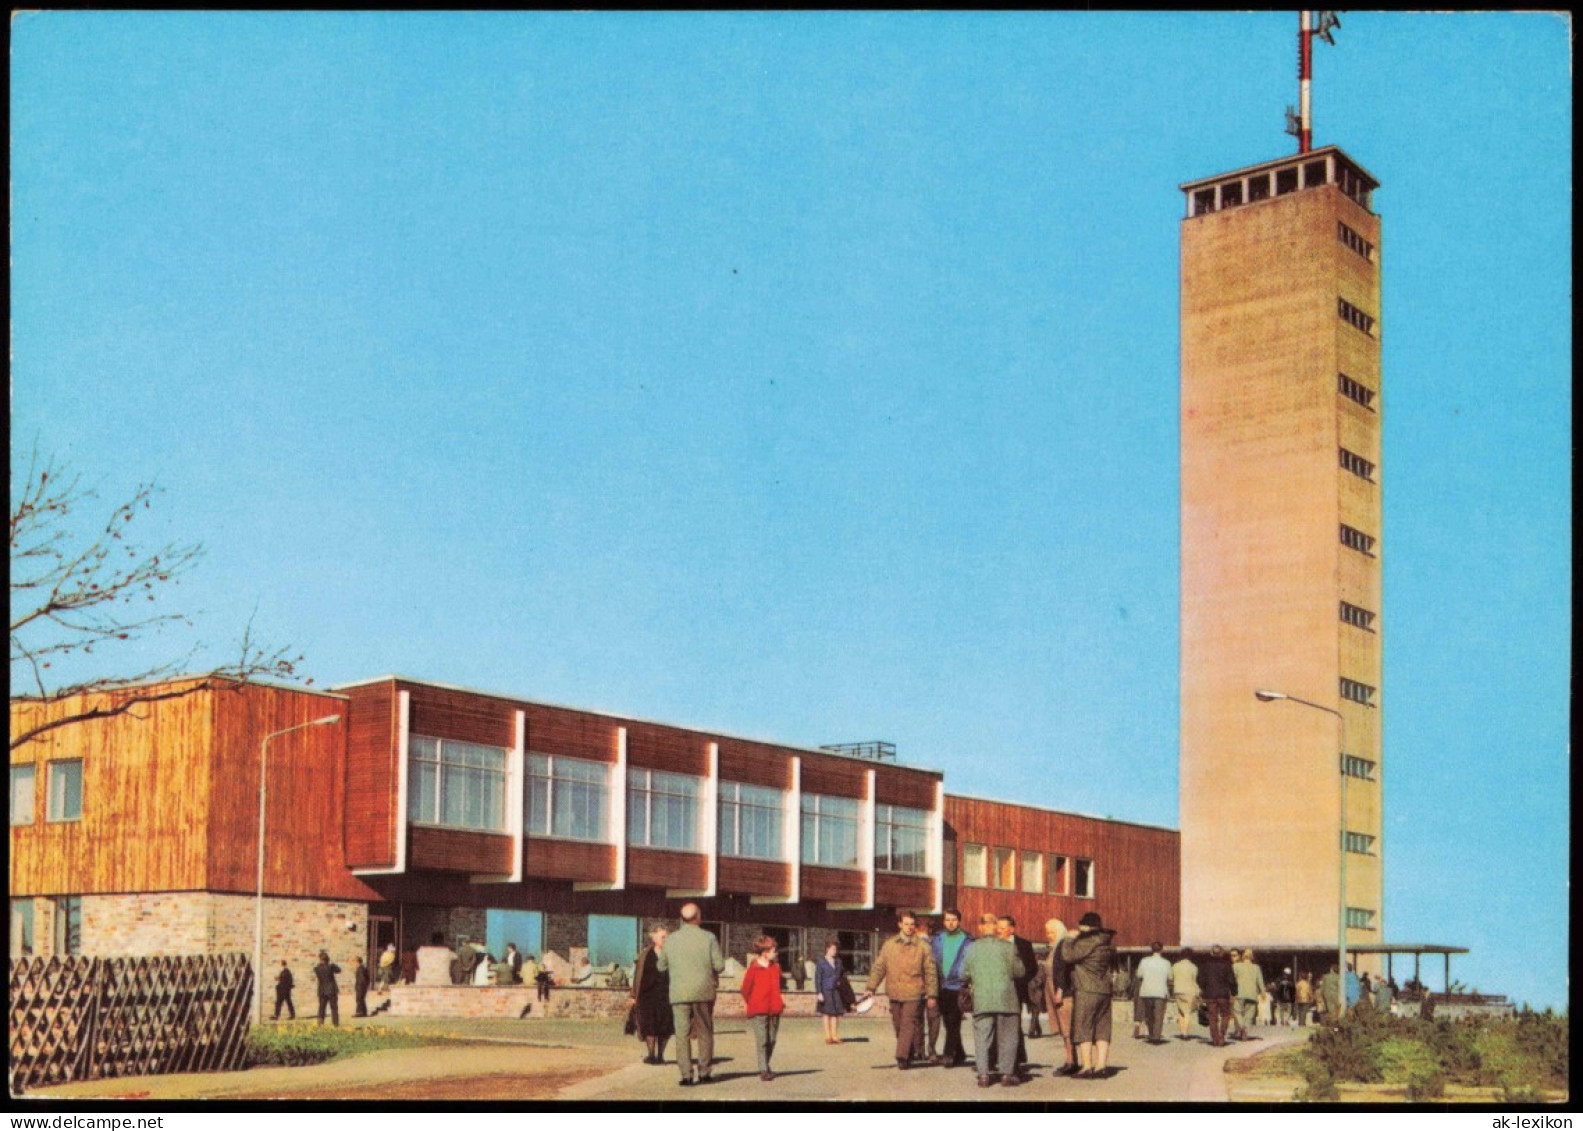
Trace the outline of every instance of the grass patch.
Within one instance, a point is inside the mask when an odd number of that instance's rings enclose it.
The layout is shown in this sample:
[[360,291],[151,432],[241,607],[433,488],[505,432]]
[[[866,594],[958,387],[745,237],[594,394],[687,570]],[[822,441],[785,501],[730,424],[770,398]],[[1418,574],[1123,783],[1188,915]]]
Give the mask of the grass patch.
[[327,1027],[304,1023],[300,1025],[283,1025],[252,1028],[247,1041],[247,1062],[249,1067],[266,1066],[298,1066],[322,1063],[333,1059],[384,1049],[418,1047],[451,1042],[450,1038],[384,1026],[347,1028]]

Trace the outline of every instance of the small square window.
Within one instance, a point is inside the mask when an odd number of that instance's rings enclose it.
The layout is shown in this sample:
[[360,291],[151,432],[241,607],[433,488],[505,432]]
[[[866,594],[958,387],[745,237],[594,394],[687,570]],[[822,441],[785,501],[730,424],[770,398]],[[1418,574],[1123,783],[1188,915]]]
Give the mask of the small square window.
[[1024,851],[1021,855],[1021,891],[1032,893],[1044,893],[1044,856],[1040,853]]
[[1062,854],[1050,854],[1048,858],[1048,870],[1049,894],[1060,895],[1069,895],[1070,874],[1069,858]]
[[988,875],[988,851],[985,845],[966,843],[963,847],[962,885],[968,887],[987,888],[989,884]]
[[81,932],[82,900],[80,896],[66,896],[54,898],[54,955],[73,955],[81,953]]
[[1074,884],[1074,895],[1079,898],[1094,898],[1094,861],[1087,859],[1079,858],[1075,861]]
[[1283,195],[1296,191],[1298,187],[1298,170],[1294,167],[1276,171],[1276,195]]
[[1233,207],[1243,204],[1243,187],[1241,181],[1229,182],[1221,185],[1221,201],[1222,207]]
[[82,815],[82,776],[83,764],[81,760],[53,761],[48,763],[48,821],[53,822],[67,822],[80,820]]
[[10,766],[10,788],[9,803],[10,823],[11,827],[26,826],[34,823],[36,770],[34,764]]
[[996,847],[994,851],[993,870],[993,886],[999,890],[1016,890],[1016,854],[1013,849]]
[[1270,182],[1268,174],[1248,178],[1248,199],[1250,203],[1266,199],[1270,197]]

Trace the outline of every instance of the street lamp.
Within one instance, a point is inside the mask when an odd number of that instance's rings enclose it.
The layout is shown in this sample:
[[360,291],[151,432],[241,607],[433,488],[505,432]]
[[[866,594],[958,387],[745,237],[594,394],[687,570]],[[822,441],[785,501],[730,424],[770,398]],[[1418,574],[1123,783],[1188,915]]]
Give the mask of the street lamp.
[[1338,945],[1340,993],[1340,1012],[1344,1015],[1347,1009],[1346,991],[1347,961],[1347,898],[1346,894],[1347,846],[1347,775],[1344,761],[1347,749],[1346,726],[1345,718],[1339,710],[1289,694],[1273,690],[1261,689],[1254,692],[1255,698],[1262,702],[1285,700],[1315,709],[1334,716],[1340,724],[1340,755],[1338,759],[1340,803],[1340,859]]
[[267,749],[271,739],[310,727],[336,724],[342,719],[338,713],[295,725],[266,735],[261,742],[259,800],[254,969],[258,1022],[262,1025],[264,1008],[262,956],[266,802],[267,796]]

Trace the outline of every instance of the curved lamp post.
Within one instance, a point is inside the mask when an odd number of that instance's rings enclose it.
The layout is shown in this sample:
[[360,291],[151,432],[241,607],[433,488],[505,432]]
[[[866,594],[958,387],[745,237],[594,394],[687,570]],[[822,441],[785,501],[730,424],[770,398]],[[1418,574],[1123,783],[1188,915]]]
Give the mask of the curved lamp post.
[[264,1002],[262,958],[266,804],[267,794],[267,751],[269,742],[274,738],[310,727],[337,724],[342,717],[338,714],[326,716],[267,734],[261,741],[259,802],[255,935],[254,965],[258,1023],[263,1023]]
[[1346,894],[1347,846],[1347,775],[1344,761],[1347,747],[1345,718],[1338,709],[1278,691],[1261,689],[1254,692],[1255,698],[1262,702],[1285,700],[1330,714],[1338,720],[1340,732],[1340,748],[1338,762],[1340,788],[1340,854],[1338,948],[1340,991],[1340,1011],[1343,1016],[1347,1010],[1346,990],[1347,962],[1347,898]]

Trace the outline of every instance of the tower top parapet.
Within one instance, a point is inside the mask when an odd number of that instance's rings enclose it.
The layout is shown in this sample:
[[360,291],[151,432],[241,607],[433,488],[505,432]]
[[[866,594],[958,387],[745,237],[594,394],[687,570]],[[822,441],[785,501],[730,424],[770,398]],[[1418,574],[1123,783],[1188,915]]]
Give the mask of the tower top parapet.
[[1336,184],[1343,193],[1370,212],[1372,193],[1380,183],[1360,165],[1335,145],[1320,148],[1186,183],[1179,186],[1186,196],[1187,217],[1191,218],[1329,184]]

